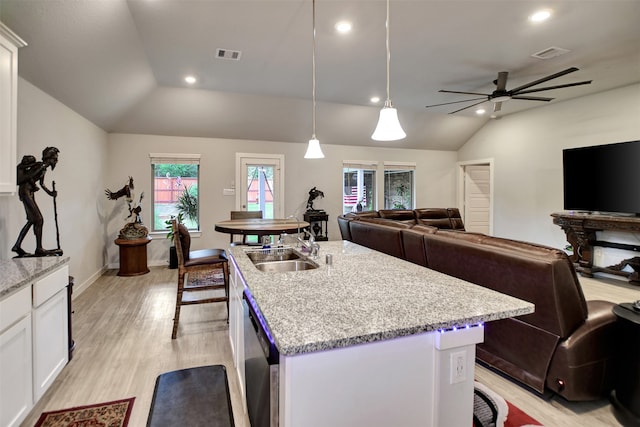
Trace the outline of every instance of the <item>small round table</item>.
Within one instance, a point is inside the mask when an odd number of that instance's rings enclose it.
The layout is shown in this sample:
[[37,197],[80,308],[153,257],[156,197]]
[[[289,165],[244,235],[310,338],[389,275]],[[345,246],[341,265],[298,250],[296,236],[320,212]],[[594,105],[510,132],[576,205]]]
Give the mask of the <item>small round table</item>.
[[305,231],[303,230],[311,224],[305,221],[298,221],[294,219],[264,219],[251,218],[247,219],[227,220],[215,223],[215,231],[231,234],[242,235],[257,235],[260,242],[262,236],[267,235],[275,235],[283,233],[290,234]]
[[147,246],[151,241],[151,237],[146,237],[139,239],[123,239],[119,238],[115,240],[115,244],[119,246],[120,264],[119,272],[116,274],[119,276],[134,276],[146,274],[150,271],[147,265]]

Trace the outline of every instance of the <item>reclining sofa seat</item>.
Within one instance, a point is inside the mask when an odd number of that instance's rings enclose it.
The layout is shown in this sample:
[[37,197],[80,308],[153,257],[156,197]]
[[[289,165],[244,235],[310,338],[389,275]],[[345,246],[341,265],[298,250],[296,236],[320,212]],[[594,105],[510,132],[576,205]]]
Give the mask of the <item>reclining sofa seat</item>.
[[[572,264],[563,251],[535,244],[465,232],[460,218],[461,229],[441,228],[425,225],[418,219],[414,227],[398,221],[396,226],[389,223],[394,221],[368,213],[366,218],[355,215],[343,218],[346,231],[343,238],[491,289],[534,303],[537,311],[529,315],[486,323],[485,328],[485,342],[477,347],[477,358],[541,393],[547,389],[555,392],[567,399],[576,401],[600,399],[612,389],[613,370],[612,361],[615,354],[617,331],[615,317],[612,312],[613,303],[602,301],[586,301]],[[441,220],[444,209],[429,209],[432,219]]]
[[533,303],[537,306],[533,314],[487,323],[484,343],[478,346],[476,355],[479,359],[517,379],[541,393],[547,388],[570,400],[578,401],[599,399],[612,388],[612,363],[616,339],[615,317],[612,312],[613,303],[602,301],[586,301],[571,261],[563,251],[529,243],[474,234],[439,231],[436,235],[424,235],[427,263],[430,268]]

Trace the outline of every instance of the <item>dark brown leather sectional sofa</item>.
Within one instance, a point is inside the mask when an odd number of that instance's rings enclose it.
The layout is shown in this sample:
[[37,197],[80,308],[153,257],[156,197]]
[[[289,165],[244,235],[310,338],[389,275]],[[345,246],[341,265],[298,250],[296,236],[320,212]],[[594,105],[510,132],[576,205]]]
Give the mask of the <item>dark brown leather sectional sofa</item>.
[[458,210],[454,208],[429,208],[416,210],[368,212],[342,215],[338,220],[342,238],[444,273],[534,303],[536,308],[533,314],[487,323],[485,327],[485,341],[477,347],[477,359],[541,393],[551,391],[571,401],[596,400],[607,396],[613,386],[614,370],[614,358],[618,331],[612,303],[604,301],[586,301],[572,263],[563,251],[530,243],[466,232]]

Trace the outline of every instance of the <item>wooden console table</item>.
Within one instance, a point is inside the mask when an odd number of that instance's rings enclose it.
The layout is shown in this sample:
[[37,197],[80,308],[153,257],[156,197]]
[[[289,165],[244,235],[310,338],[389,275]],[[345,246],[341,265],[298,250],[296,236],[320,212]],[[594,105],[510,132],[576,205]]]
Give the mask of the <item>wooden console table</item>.
[[120,264],[119,272],[116,274],[119,276],[134,276],[146,274],[150,271],[147,265],[147,246],[150,241],[151,243],[151,238],[147,237],[139,239],[123,239],[119,238],[114,241],[119,246]]
[[[640,256],[626,259],[617,264],[606,267],[593,266],[593,246],[607,247],[640,252],[640,246],[634,245],[597,240],[596,231],[619,231],[633,233],[640,233],[640,218],[636,217],[564,212],[550,214],[553,218],[553,223],[559,226],[565,231],[567,238],[573,249],[571,259],[574,263],[578,272],[587,277],[593,277],[593,273],[602,272],[627,277],[630,282],[640,284]],[[633,272],[622,271],[627,266],[631,266]]]

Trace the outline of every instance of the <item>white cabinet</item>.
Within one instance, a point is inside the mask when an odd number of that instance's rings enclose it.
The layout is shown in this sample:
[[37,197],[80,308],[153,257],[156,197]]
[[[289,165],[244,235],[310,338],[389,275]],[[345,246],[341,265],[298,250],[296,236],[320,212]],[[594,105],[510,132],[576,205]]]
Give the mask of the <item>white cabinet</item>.
[[0,302],[0,427],[18,427],[32,408],[32,340],[31,309],[31,287],[27,287]]
[[14,194],[16,190],[16,173],[17,159],[16,155],[17,119],[17,88],[18,48],[23,47],[27,44],[0,22],[0,194]]
[[37,402],[52,383],[68,361],[68,307],[66,286],[68,282],[68,267],[66,266],[37,281],[33,286],[33,374],[33,399]]

